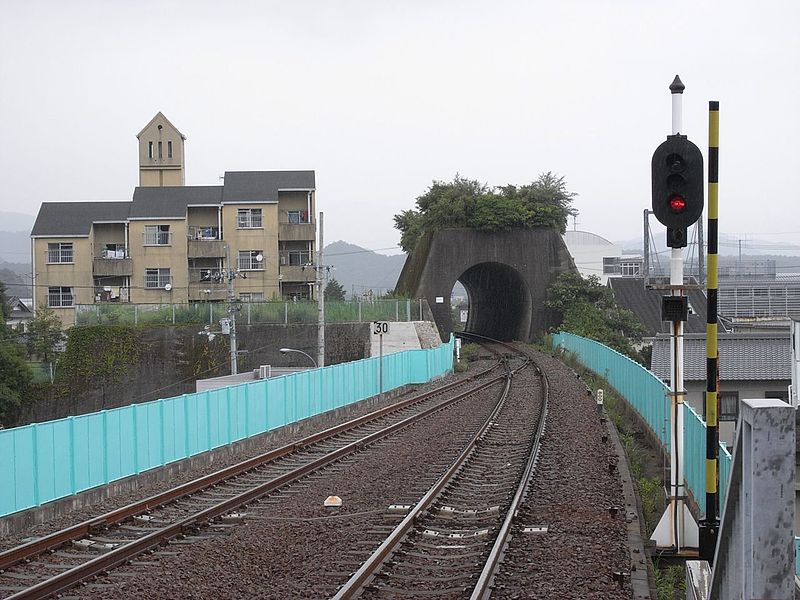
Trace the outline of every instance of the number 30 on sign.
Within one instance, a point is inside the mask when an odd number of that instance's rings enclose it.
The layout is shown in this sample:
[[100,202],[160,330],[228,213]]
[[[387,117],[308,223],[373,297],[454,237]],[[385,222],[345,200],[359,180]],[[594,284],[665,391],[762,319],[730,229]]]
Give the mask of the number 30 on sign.
[[372,323],[373,327],[373,334],[378,335],[383,335],[389,333],[389,322],[383,321],[375,321]]

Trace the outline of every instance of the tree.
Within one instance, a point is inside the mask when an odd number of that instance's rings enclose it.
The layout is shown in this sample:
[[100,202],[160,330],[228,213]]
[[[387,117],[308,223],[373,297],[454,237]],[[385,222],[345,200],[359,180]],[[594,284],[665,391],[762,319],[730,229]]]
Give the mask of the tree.
[[28,324],[26,340],[26,345],[29,356],[35,356],[48,365],[51,383],[54,378],[54,364],[58,349],[65,338],[60,319],[52,309],[43,304],[38,308],[34,317]]
[[548,288],[546,306],[562,315],[559,329],[598,341],[638,361],[643,362],[642,354],[636,349],[635,344],[641,341],[644,327],[632,312],[617,305],[609,288],[601,284],[599,278],[592,276],[584,279],[577,273],[568,272],[560,275]]
[[423,234],[447,228],[471,228],[483,231],[500,231],[515,228],[550,227],[565,232],[568,216],[578,213],[570,205],[576,194],[568,191],[564,179],[549,172],[541,175],[531,184],[521,186],[509,185],[492,188],[476,180],[469,180],[456,175],[453,181],[449,183],[434,181],[430,188],[416,200],[416,209],[405,210],[394,216],[395,226],[401,233],[400,246],[409,253]]
[[7,420],[10,410],[19,405],[26,390],[32,381],[33,375],[23,356],[24,351],[20,345],[8,340],[0,340],[0,423]]
[[345,300],[345,291],[343,286],[333,277],[327,284],[324,290],[324,297],[325,301],[341,302]]

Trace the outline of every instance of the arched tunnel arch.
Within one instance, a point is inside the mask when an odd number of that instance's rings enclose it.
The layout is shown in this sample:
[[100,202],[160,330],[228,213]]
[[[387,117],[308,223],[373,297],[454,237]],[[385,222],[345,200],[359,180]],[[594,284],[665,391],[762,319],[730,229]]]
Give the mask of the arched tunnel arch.
[[407,258],[395,290],[410,298],[426,299],[443,341],[448,339],[453,329],[451,294],[457,280],[466,288],[470,307],[466,327],[469,331],[504,340],[515,339],[528,342],[538,339],[549,328],[558,324],[559,315],[545,306],[547,286],[561,273],[578,271],[558,231],[550,228],[531,228],[492,232],[486,232],[467,229],[445,229],[423,234]]
[[525,281],[517,270],[505,264],[494,262],[484,262],[471,267],[458,277],[458,281],[462,283],[468,295],[469,309],[468,319],[465,328],[468,331],[503,341],[526,339],[530,328],[533,305],[530,291]]

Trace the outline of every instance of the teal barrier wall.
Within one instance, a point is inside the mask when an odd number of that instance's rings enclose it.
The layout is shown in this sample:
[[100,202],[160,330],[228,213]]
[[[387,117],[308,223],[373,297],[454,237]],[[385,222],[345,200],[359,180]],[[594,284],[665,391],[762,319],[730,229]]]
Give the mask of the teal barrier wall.
[[[379,358],[370,358],[265,380],[175,397],[0,431],[0,517],[120,479],[379,394]],[[449,342],[431,350],[410,350],[383,357],[383,389],[388,391],[407,384],[423,383],[453,370],[453,338]]]
[[[651,372],[629,358],[598,342],[568,333],[559,333],[554,336],[554,345],[575,354],[580,363],[590,370],[604,377],[642,417],[669,451],[670,444],[669,435],[670,425],[668,387]],[[705,512],[705,439],[706,423],[689,405],[684,403],[684,430],[685,476],[687,485],[699,507],[701,512]],[[719,510],[721,515],[728,484],[732,457],[724,446],[720,443],[719,458],[720,481],[719,492]]]

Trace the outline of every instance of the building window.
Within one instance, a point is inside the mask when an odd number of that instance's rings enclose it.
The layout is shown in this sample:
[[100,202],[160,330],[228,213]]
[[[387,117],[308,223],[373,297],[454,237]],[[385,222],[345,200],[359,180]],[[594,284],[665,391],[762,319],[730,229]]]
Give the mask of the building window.
[[47,258],[47,263],[73,263],[73,243],[48,243]]
[[301,250],[292,250],[282,253],[280,262],[282,266],[302,266],[311,263],[311,254],[309,251]]
[[641,272],[641,265],[637,262],[623,262],[621,265],[621,272],[622,276],[639,276]]
[[719,421],[735,421],[738,419],[739,407],[739,393],[735,391],[720,391],[720,402]]
[[169,268],[151,268],[149,269],[145,269],[144,283],[144,287],[148,289],[162,289],[166,287],[166,285],[171,283],[171,276]]
[[242,302],[263,302],[264,300],[263,292],[252,292],[250,293],[240,293],[239,297]]
[[162,149],[162,141],[159,141],[158,144],[158,158],[161,159],[163,158]]
[[603,274],[619,274],[619,266],[618,257],[603,257]]
[[170,238],[169,225],[150,225],[145,226],[144,237],[144,245],[170,245]]
[[262,209],[258,208],[252,209],[238,209],[237,214],[237,228],[261,228],[263,223],[262,218]]
[[48,287],[48,307],[70,307],[74,306],[73,287]]
[[263,270],[263,255],[261,250],[246,250],[244,251],[239,251],[238,256],[238,269],[243,270]]
[[148,143],[148,157],[149,159],[153,159],[153,142],[151,141],[149,142]]
[[288,223],[293,224],[300,224],[309,223],[309,215],[308,211],[298,210],[291,210],[287,211],[288,217]]
[[168,159],[169,158],[173,158],[173,150],[172,141],[168,141],[167,144]]

